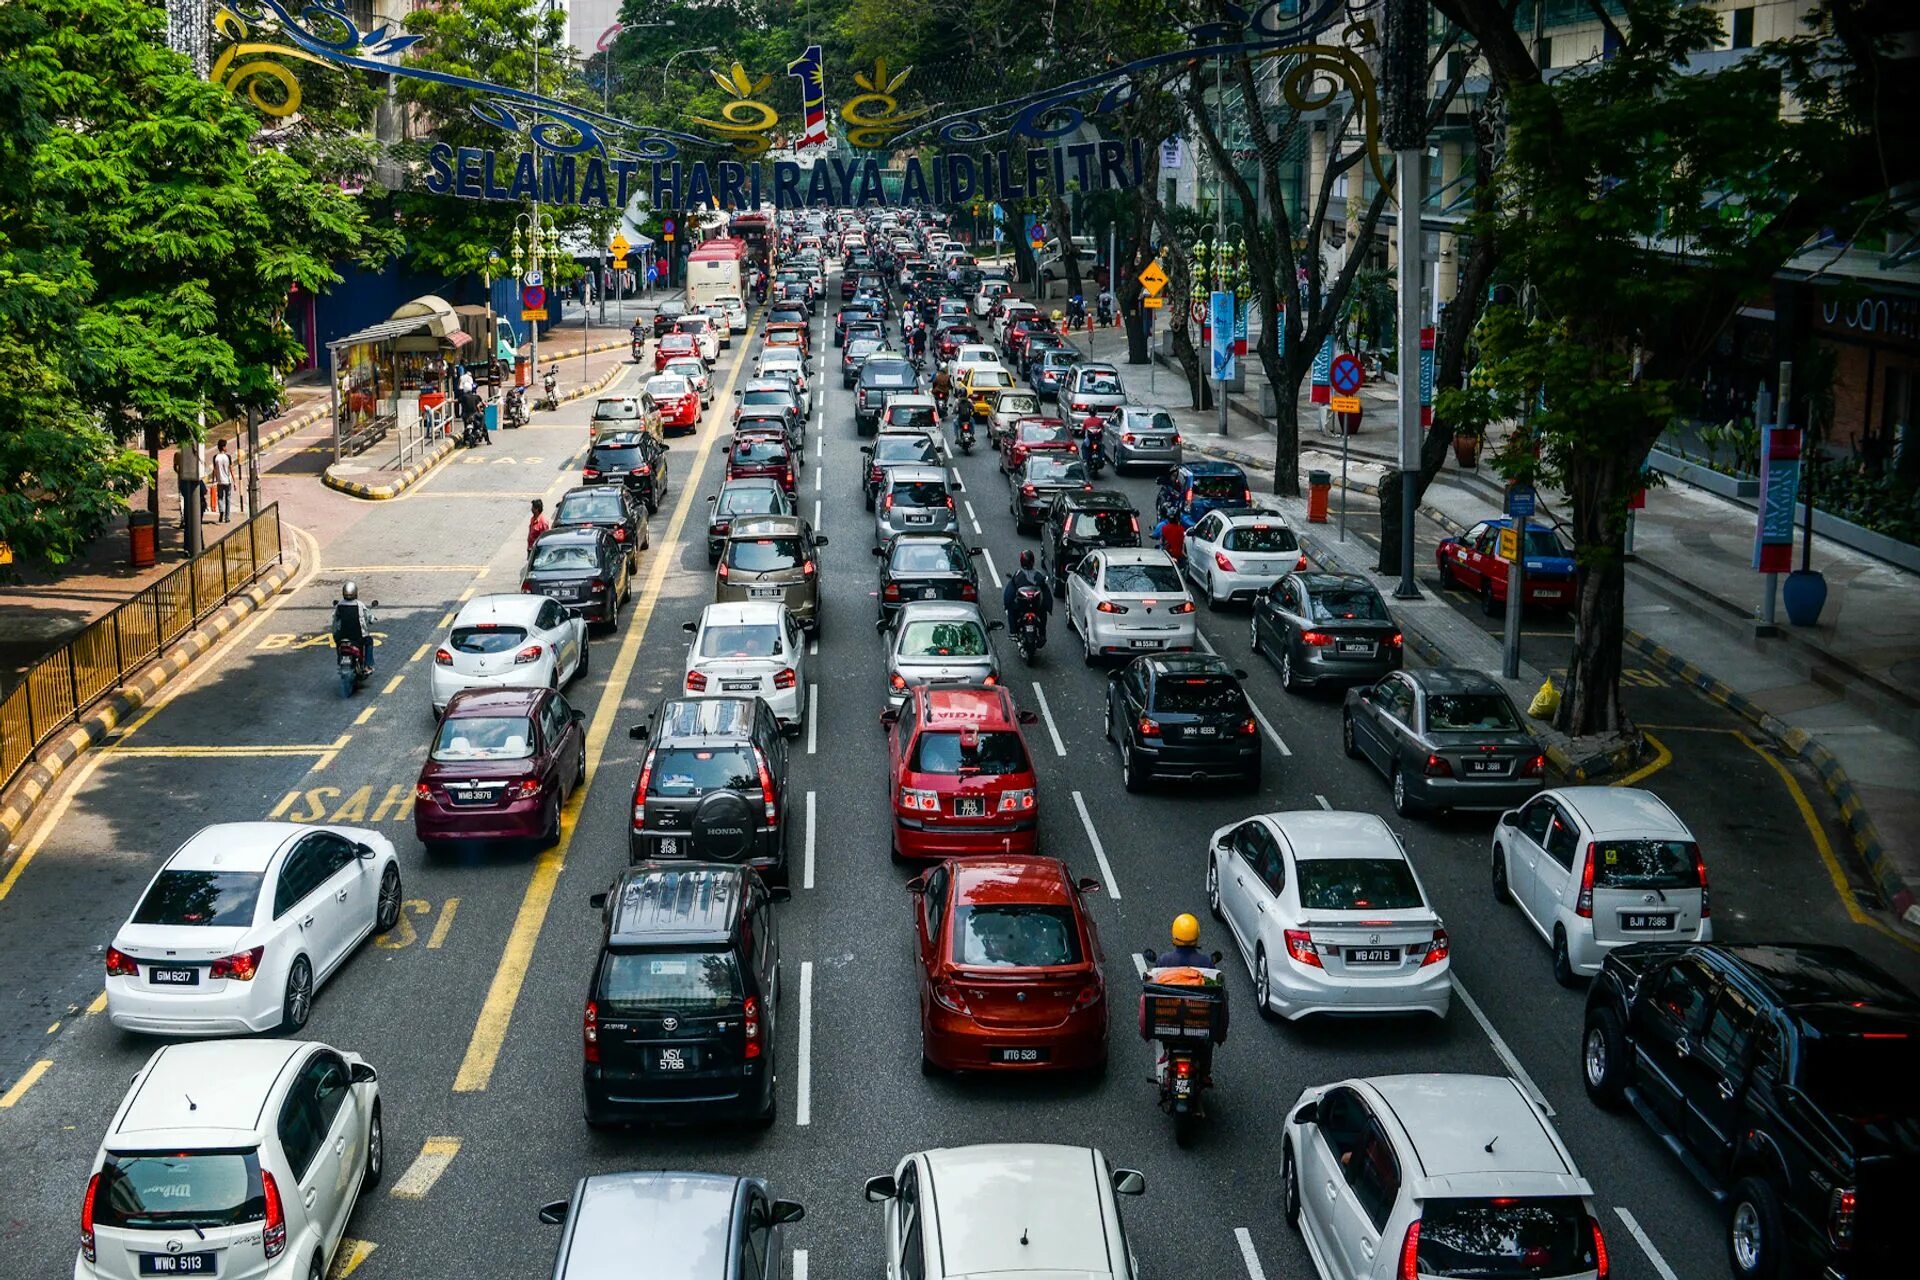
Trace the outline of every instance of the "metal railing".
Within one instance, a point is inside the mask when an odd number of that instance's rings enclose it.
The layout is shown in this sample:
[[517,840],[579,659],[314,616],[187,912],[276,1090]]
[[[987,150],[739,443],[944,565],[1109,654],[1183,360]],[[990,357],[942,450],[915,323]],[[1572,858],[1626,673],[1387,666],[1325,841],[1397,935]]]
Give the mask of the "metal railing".
[[277,502],[228,532],[191,561],[183,563],[88,626],[65,645],[36,662],[0,702],[0,789],[6,788],[55,732],[74,723],[97,701],[165,651],[191,629],[282,558],[282,540]]

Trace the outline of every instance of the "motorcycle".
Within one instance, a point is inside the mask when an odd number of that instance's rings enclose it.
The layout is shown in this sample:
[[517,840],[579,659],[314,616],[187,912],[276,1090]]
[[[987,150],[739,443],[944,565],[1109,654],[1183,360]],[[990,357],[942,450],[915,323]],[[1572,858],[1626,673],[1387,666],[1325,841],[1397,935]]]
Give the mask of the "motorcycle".
[[550,411],[558,410],[557,387],[558,370],[556,366],[550,364],[543,373],[543,383],[544,393],[542,398],[535,406],[539,410]]
[[342,698],[349,698],[365,682],[372,669],[370,659],[374,640],[371,633],[373,623],[372,610],[378,607],[378,601],[374,601],[365,610],[366,631],[355,640],[342,637],[336,623],[334,639],[337,671]]
[[469,413],[465,421],[459,442],[462,446],[470,448],[488,445],[490,440],[484,421],[476,405],[475,411]]
[[1045,645],[1044,613],[1040,586],[1025,584],[1015,589],[1011,628],[1013,640],[1025,664],[1031,666],[1034,662],[1036,653]]
[[642,358],[645,342],[643,337],[636,335],[631,338],[631,360],[635,363],[639,363]]
[[514,386],[508,390],[505,400],[503,417],[505,428],[517,428],[527,426],[530,420],[525,401],[525,387]]
[[1090,478],[1097,478],[1103,471],[1107,462],[1104,450],[1104,423],[1096,416],[1087,418],[1080,431],[1082,446],[1082,457],[1087,466]]
[[1097,317],[1100,327],[1107,327],[1112,324],[1113,314],[1112,302],[1105,297],[1101,297],[1097,303]]
[[1151,948],[1141,954],[1145,961],[1139,1010],[1139,1035],[1161,1047],[1155,1075],[1161,1109],[1173,1118],[1177,1146],[1190,1146],[1206,1113],[1203,1095],[1211,1086],[1211,1047],[1225,1042],[1227,1030],[1227,994],[1217,967],[1222,958],[1220,951],[1211,954],[1216,968],[1162,971],[1155,968],[1157,955]]
[[963,453],[968,454],[972,452],[976,439],[976,434],[973,420],[969,417],[963,417],[957,426],[957,441]]

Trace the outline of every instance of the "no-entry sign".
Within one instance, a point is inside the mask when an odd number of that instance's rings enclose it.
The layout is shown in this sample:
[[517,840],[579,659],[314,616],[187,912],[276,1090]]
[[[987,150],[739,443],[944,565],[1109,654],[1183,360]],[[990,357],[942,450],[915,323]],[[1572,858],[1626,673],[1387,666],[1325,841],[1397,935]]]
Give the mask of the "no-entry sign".
[[1343,396],[1356,396],[1365,380],[1363,368],[1357,359],[1349,353],[1342,353],[1333,359],[1329,373],[1329,380],[1334,390]]

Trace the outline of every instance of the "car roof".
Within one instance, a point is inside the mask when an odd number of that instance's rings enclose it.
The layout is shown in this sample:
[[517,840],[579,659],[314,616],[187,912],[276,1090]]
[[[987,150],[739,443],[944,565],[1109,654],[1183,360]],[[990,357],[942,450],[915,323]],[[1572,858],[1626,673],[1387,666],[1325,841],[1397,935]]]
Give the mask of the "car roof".
[[1384,820],[1378,814],[1349,811],[1323,811],[1315,809],[1268,813],[1264,816],[1283,835],[1297,860],[1329,858],[1379,857],[1405,860],[1404,851]]
[[1594,835],[1599,837],[1627,835],[1690,840],[1693,834],[1664,801],[1652,792],[1630,787],[1577,786],[1554,789],[1553,795],[1569,805]]
[[950,1276],[979,1276],[1002,1272],[1022,1272],[1055,1276],[1111,1275],[1115,1269],[1108,1250],[1107,1193],[1099,1175],[1099,1156],[1089,1148],[1046,1144],[994,1144],[923,1152],[939,1227],[943,1274]]
[[795,394],[791,381],[783,377],[752,377],[745,380],[740,388],[742,392],[757,391],[771,391],[791,395]]
[[1062,502],[1070,510],[1099,510],[1134,511],[1131,501],[1124,493],[1110,490],[1092,490],[1088,491],[1069,491],[1061,494],[1056,500]]
[[536,547],[550,545],[564,545],[578,543],[595,544],[604,532],[592,526],[569,526],[551,529],[536,540]]
[[741,867],[710,863],[676,861],[639,863],[622,871],[609,892],[607,943],[613,947],[663,942],[724,941],[739,911],[744,875]]
[[506,623],[525,626],[532,624],[540,611],[548,602],[545,596],[525,593],[503,593],[475,597],[461,608],[451,624],[454,628],[480,626],[492,623]]
[[1098,548],[1092,553],[1102,557],[1107,564],[1147,564],[1170,565],[1174,562],[1164,550],[1151,547],[1140,547],[1136,548]]
[[168,1045],[157,1050],[148,1061],[143,1079],[125,1106],[105,1144],[111,1150],[147,1145],[167,1131],[218,1130],[258,1133],[266,1099],[289,1062],[313,1048],[312,1042],[277,1039],[220,1039]]
[[1920,1014],[1920,998],[1896,979],[1848,948],[1827,944],[1773,943],[1769,944],[1713,944],[1713,949],[1738,962],[1754,980],[1770,991],[1776,1003],[1819,1025],[1834,1030],[1859,1030],[1862,1021],[1883,1021],[1889,1012],[1910,1019]]
[[709,604],[702,611],[700,622],[702,628],[717,625],[756,624],[772,624],[786,611],[785,605],[777,601],[735,601]]
[[1184,677],[1189,676],[1232,676],[1234,669],[1224,658],[1214,654],[1196,653],[1158,655],[1144,659],[1156,676]]
[[294,839],[313,828],[305,824],[259,821],[220,823],[205,826],[190,837],[169,857],[165,865],[168,869],[191,870],[225,870],[262,873],[274,856]]
[[902,391],[890,396],[888,402],[890,407],[896,405],[903,407],[936,407],[936,401],[930,394],[918,391]]
[[915,691],[923,709],[919,719],[921,727],[950,728],[970,725],[997,729],[1012,728],[1017,723],[1009,696],[1002,688],[976,685],[945,685],[941,686],[919,686]]
[[486,715],[527,714],[540,698],[543,690],[536,688],[510,687],[472,688],[456,692],[449,701],[443,718]]
[[789,513],[763,513],[738,518],[730,524],[729,538],[757,537],[772,535],[797,535],[804,529],[804,522],[796,515]]
[[957,903],[969,905],[1024,904],[1071,906],[1074,895],[1072,880],[1064,864],[1051,857],[982,857],[956,860],[952,863],[953,900]]
[[902,465],[891,468],[887,474],[896,482],[918,483],[937,482],[945,483],[949,481],[949,474],[945,468],[926,465]]
[[668,699],[660,705],[651,723],[656,746],[701,745],[717,738],[744,740],[752,736],[758,697],[729,698]]
[[1235,464],[1220,462],[1209,461],[1205,462],[1190,462],[1183,464],[1185,470],[1196,476],[1215,475],[1229,475],[1244,478],[1245,474],[1242,468]]
[[636,1255],[645,1255],[647,1275],[655,1280],[709,1280],[727,1275],[734,1212],[741,1180],[733,1175],[663,1171],[596,1174],[581,1180],[569,1209],[565,1274],[582,1277],[621,1274],[631,1271]]
[[1448,667],[1428,669],[1412,668],[1403,669],[1403,673],[1411,678],[1427,694],[1457,694],[1502,692],[1501,686],[1490,676],[1480,671],[1467,668]]
[[[1506,1076],[1432,1073],[1372,1077],[1359,1081],[1384,1101],[1412,1145],[1420,1168],[1402,1172],[1407,1179],[1531,1173],[1568,1177],[1578,1176],[1534,1103],[1515,1080]],[[1507,1194],[1526,1192],[1523,1184],[1510,1187]]]
[[[1288,527],[1284,513],[1272,508],[1256,506],[1247,508],[1224,509],[1217,512],[1223,521],[1233,527],[1264,524],[1270,526]],[[1365,581],[1348,575],[1335,575],[1327,574],[1318,576],[1335,579],[1347,578],[1356,581]]]

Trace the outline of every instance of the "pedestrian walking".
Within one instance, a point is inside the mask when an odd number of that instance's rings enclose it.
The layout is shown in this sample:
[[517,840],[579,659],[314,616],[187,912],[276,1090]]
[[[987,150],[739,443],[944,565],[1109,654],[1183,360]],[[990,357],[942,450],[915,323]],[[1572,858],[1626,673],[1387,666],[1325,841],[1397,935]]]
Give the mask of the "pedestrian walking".
[[183,442],[176,447],[174,465],[181,503],[180,522],[183,532],[188,529],[190,517],[202,502],[203,468],[197,445],[191,442]]
[[218,442],[213,460],[215,493],[217,500],[217,520],[222,523],[230,522],[232,496],[234,488],[234,472],[233,459],[228,450],[228,441],[223,439]]

